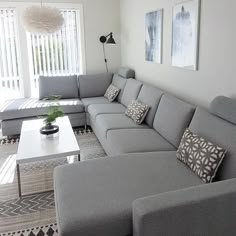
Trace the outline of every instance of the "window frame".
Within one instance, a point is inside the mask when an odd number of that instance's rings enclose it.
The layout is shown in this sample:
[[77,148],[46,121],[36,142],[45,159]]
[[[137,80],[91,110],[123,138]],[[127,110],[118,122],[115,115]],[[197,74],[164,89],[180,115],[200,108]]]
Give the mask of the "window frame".
[[[19,48],[19,63],[20,85],[20,91],[21,97],[35,97],[31,92],[32,83],[33,79],[33,72],[30,65],[30,59],[32,55],[30,46],[29,41],[29,35],[26,31],[21,23],[21,17],[25,9],[31,6],[39,6],[41,3],[31,2],[0,2],[0,7],[7,8],[12,8],[16,9],[16,16],[17,36]],[[78,46],[79,51],[78,52],[80,56],[80,74],[86,73],[85,43],[84,19],[83,4],[63,3],[50,3],[44,2],[43,5],[46,6],[56,7],[60,9],[74,9],[79,11],[78,28],[77,28],[79,40],[79,48]]]

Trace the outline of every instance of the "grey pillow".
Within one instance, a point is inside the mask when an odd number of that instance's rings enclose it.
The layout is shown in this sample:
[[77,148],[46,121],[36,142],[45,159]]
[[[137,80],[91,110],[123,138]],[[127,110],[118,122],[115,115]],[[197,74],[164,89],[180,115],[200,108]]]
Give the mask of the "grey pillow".
[[77,75],[72,75],[74,76],[40,76],[39,79],[39,99],[43,99],[46,97],[54,95],[59,95],[62,99],[77,98],[78,98],[79,94]]
[[107,98],[109,102],[113,102],[117,97],[120,91],[120,89],[115,86],[112,84],[111,84],[106,91],[104,97]]
[[197,135],[192,133],[189,129],[186,129],[184,133],[179,147],[177,151],[177,158],[184,163],[194,172],[206,183],[211,183],[216,175],[217,171],[223,160],[226,153],[224,149],[212,143]]
[[125,115],[126,115],[133,120],[136,124],[141,125],[144,120],[149,110],[150,106],[143,103],[137,100],[133,100],[130,105],[129,104],[126,110]]

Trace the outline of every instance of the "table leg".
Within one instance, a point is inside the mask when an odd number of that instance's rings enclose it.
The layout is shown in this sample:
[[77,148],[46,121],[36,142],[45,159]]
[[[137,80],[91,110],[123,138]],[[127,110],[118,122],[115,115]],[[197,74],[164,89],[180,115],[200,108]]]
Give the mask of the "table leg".
[[78,154],[78,162],[80,162],[80,154]]
[[20,168],[18,163],[16,166],[17,170],[17,174],[18,184],[18,192],[20,199],[22,195],[21,192],[21,185],[20,172]]

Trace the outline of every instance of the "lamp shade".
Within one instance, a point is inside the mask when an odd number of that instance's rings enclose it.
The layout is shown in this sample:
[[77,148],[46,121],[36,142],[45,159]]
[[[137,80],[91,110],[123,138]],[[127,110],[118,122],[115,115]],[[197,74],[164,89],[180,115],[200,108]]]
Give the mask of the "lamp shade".
[[116,44],[115,40],[114,39],[112,34],[111,34],[107,41],[107,44]]
[[41,6],[31,6],[24,11],[22,18],[23,24],[28,32],[42,34],[49,34],[54,33],[59,30],[60,30],[64,22],[64,19],[59,9],[53,7]]

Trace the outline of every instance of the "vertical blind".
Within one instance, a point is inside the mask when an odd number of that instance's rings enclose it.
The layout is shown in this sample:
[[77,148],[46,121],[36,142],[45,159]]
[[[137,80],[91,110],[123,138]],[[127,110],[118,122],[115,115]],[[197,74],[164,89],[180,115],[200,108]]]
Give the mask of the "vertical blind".
[[50,35],[46,35],[30,34],[30,46],[32,53],[32,63],[31,63],[33,75],[33,89],[38,90],[38,79],[39,75],[63,75],[78,74],[80,71],[79,43],[78,27],[77,23],[79,18],[79,12],[73,9],[69,10],[61,9],[65,22],[61,30],[54,34]]
[[[56,33],[48,35],[33,34],[27,33],[29,41],[25,42],[19,41],[23,39],[18,36],[19,29],[18,26],[18,19],[17,12],[18,8],[0,7],[0,97],[5,99],[19,97],[22,88],[20,88],[21,82],[20,63],[24,64],[25,62],[24,58],[29,56],[29,66],[31,73],[30,77],[31,81],[31,94],[36,97],[38,93],[38,78],[40,75],[51,76],[62,75],[79,74],[81,69],[80,66],[80,37],[79,32],[80,20],[79,9],[68,9],[70,8],[61,9],[64,19],[64,24],[61,30]],[[21,56],[19,53],[19,45],[26,47],[26,43],[30,53],[23,51]]]
[[20,92],[20,83],[19,62],[18,43],[16,29],[16,13],[15,9],[9,8],[0,8],[0,98],[4,96],[13,97],[19,96]]

